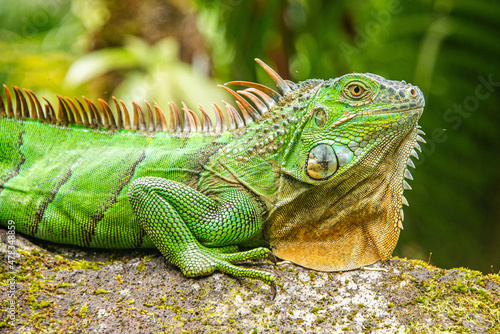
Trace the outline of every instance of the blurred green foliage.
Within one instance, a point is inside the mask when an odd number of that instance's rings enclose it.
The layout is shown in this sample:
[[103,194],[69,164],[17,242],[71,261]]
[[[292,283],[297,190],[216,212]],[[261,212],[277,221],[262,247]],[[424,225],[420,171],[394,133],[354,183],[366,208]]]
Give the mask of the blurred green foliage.
[[176,1],[148,0],[138,4],[132,0],[23,0],[0,2],[0,82],[27,87],[50,97],[55,93],[109,98],[113,94],[126,100],[156,99],[164,107],[168,101],[186,100],[194,109],[197,102],[207,103],[229,97],[215,89],[215,84],[233,80],[252,80],[272,85],[271,81],[252,59],[258,56],[276,69],[283,77],[298,81],[310,78],[331,78],[355,71],[376,73],[390,79],[405,80],[417,85],[425,92],[427,106],[420,123],[428,135],[411,184],[414,190],[405,194],[411,206],[405,209],[405,229],[394,254],[427,260],[432,251],[431,262],[441,267],[464,266],[488,272],[500,270],[500,137],[497,132],[500,122],[500,63],[500,2],[493,0],[461,1],[457,0],[372,1],[282,0],[277,1],[209,0]]

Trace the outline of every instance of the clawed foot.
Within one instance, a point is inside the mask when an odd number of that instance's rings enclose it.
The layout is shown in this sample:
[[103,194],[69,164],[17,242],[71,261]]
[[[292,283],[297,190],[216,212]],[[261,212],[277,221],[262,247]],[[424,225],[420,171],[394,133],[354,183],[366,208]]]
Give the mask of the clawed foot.
[[188,277],[192,277],[205,276],[217,271],[239,277],[246,277],[260,280],[271,286],[271,299],[274,300],[277,291],[273,276],[268,272],[247,268],[242,268],[234,265],[234,263],[255,259],[267,258],[276,265],[276,258],[272,252],[266,248],[257,248],[246,251],[233,253],[226,253],[226,249],[222,250],[201,246],[186,251],[181,257],[183,260],[176,264],[181,270],[184,275]]

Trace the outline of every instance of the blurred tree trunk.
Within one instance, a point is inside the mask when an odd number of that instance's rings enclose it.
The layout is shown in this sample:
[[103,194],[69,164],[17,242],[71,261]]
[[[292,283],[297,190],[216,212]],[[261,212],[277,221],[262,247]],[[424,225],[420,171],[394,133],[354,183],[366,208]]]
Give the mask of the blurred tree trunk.
[[[203,37],[197,27],[196,20],[196,14],[189,2],[172,0],[101,0],[109,14],[105,23],[97,30],[93,32],[89,46],[89,51],[112,47],[119,47],[125,44],[127,37],[132,36],[138,37],[151,44],[165,38],[172,37],[177,41],[179,48],[179,59],[184,62],[191,63],[196,55],[208,55]],[[112,71],[95,81],[93,85],[95,90],[106,95],[113,91],[123,79],[123,74],[118,71]]]

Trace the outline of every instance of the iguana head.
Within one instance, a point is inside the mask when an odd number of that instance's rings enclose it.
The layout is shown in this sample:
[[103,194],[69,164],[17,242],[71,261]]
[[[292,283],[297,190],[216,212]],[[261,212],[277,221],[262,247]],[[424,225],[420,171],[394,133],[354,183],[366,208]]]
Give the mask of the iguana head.
[[[347,74],[345,76],[316,84],[310,97],[295,116],[299,120],[281,163],[284,172],[302,181],[314,185],[325,183],[335,176],[340,175],[361,160],[366,159],[373,161],[385,158],[388,148],[388,142],[398,142],[408,140],[407,136],[409,132],[417,127],[417,122],[423,111],[425,100],[419,88],[403,81],[390,81],[373,74]],[[381,145],[387,149],[383,152],[376,148]],[[407,159],[413,147],[405,155]],[[374,149],[376,154],[370,153]]]
[[[256,126],[249,126],[246,142],[233,145],[242,147],[239,159],[251,168],[239,171],[252,177],[254,170],[268,169],[280,177],[274,183],[262,178],[254,181],[256,192],[263,194],[268,190],[267,197],[273,204],[263,232],[277,256],[313,269],[329,271],[354,269],[389,257],[395,247],[403,221],[402,205],[407,203],[402,192],[410,187],[403,178],[412,178],[406,166],[411,165],[410,155],[417,156],[414,150],[420,137],[417,122],[421,115],[425,104],[423,95],[419,88],[403,81],[391,81],[374,74],[350,74],[330,80],[310,80],[295,84],[281,79],[274,71],[263,65],[279,86],[283,95],[273,107],[263,115]],[[234,82],[249,86],[246,82]]]

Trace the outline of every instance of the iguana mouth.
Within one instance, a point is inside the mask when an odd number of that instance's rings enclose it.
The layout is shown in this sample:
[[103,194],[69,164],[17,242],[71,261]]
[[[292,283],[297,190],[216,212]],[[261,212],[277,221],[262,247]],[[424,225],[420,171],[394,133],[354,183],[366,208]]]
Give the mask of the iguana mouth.
[[[404,109],[399,109],[392,111],[388,111],[388,113],[386,109],[379,109],[371,110],[359,113],[358,112],[355,116],[375,115],[379,116],[397,114],[422,114],[424,109],[424,107],[418,106],[420,107],[415,107]],[[380,112],[383,111],[385,112]]]
[[401,110],[399,109],[393,112],[382,113],[378,113],[376,112],[381,110],[380,109],[376,110],[370,110],[354,114],[347,115],[339,119],[331,125],[331,129],[339,125],[356,117],[374,115],[380,116],[396,114],[397,113],[402,113],[409,114],[410,111],[416,110],[416,112],[410,114],[413,114],[411,115],[418,114],[419,118],[423,112],[424,108],[424,107],[416,107],[412,108],[406,109]]
[[402,112],[408,113],[411,112],[413,114],[418,114],[420,118],[421,114],[422,115],[424,108],[424,106],[420,107],[417,107],[404,110]]

